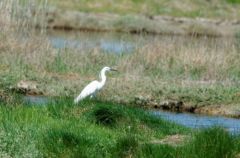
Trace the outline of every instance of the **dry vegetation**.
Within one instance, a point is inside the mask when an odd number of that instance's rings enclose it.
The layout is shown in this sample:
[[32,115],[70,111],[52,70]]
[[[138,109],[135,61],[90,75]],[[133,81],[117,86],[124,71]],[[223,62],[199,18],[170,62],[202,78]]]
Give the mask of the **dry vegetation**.
[[[59,79],[56,81],[52,80],[55,84],[59,83],[66,86],[65,91],[70,89],[69,94],[77,94],[87,82],[96,78],[99,71],[104,65],[116,66],[119,70],[119,74],[112,74],[106,87],[101,95],[105,99],[127,101],[133,100],[134,96],[140,95],[163,99],[179,99],[187,94],[191,99],[197,99],[191,97],[200,97],[202,102],[212,97],[216,97],[213,102],[216,103],[223,94],[221,102],[228,103],[230,102],[235,103],[238,101],[237,96],[239,89],[239,70],[238,70],[240,58],[237,47],[234,43],[234,39],[208,39],[208,40],[192,38],[192,42],[188,43],[189,39],[182,40],[175,38],[162,42],[157,41],[138,50],[132,54],[116,55],[102,53],[99,49],[94,49],[90,52],[76,52],[72,50],[66,50],[59,53],[54,62],[49,64],[47,71],[54,71],[54,76]],[[59,72],[63,75],[56,75],[57,72]],[[208,92],[210,88],[210,95]]]
[[[94,47],[89,53],[82,50],[72,50],[68,49],[58,50],[52,48],[44,33],[36,34],[34,30],[21,28],[9,27],[15,20],[16,16],[12,16],[8,9],[1,9],[1,24],[5,30],[1,32],[0,41],[0,66],[1,88],[4,89],[15,86],[21,80],[32,80],[37,82],[39,88],[45,95],[60,96],[74,96],[78,94],[85,84],[98,77],[98,73],[101,68],[106,65],[113,66],[119,69],[119,73],[110,75],[108,82],[104,90],[101,92],[100,97],[105,100],[130,102],[133,101],[135,96],[141,95],[159,99],[159,100],[170,99],[182,100],[185,102],[193,104],[232,104],[236,105],[239,101],[240,58],[238,40],[234,38],[197,38],[188,36],[168,38],[164,41],[160,42],[157,40],[131,54],[116,55],[100,52],[102,51]],[[0,6],[11,4],[12,1],[3,1]],[[18,21],[17,26],[22,23]]]
[[167,15],[181,17],[191,17],[220,18],[228,18],[232,19],[239,18],[240,13],[240,9],[239,0],[183,0],[179,1],[173,0],[150,0],[146,1],[140,0],[121,0],[117,1],[103,0],[100,2],[96,0],[87,1],[85,0],[71,0],[67,1],[63,0],[49,0],[49,3],[62,9],[75,10],[85,12],[95,12],[100,13],[105,12],[123,14],[123,15],[130,14],[156,15]]

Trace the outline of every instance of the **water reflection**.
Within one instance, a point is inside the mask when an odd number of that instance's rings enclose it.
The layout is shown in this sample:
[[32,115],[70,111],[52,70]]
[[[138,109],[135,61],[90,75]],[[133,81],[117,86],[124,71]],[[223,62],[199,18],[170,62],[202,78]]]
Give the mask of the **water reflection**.
[[94,48],[98,48],[103,52],[120,54],[123,53],[129,53],[134,51],[141,45],[145,42],[145,41],[143,36],[138,36],[134,35],[130,36],[127,34],[113,33],[109,33],[79,32],[69,32],[49,31],[48,34],[49,39],[53,46],[53,47],[61,49],[64,48],[69,48],[82,50],[87,51],[91,50]]
[[212,50],[212,49],[216,50],[231,46],[236,39],[230,37],[220,38],[201,37],[185,36],[172,36],[150,35],[143,34],[141,35],[136,34],[116,33],[90,32],[72,31],[56,31],[52,30],[47,32],[47,36],[54,47],[59,49],[68,48],[75,49],[79,52],[89,52],[94,49],[98,49],[102,52],[113,53],[118,54],[135,52],[138,49],[152,44],[155,46],[168,46],[168,48],[174,48],[180,47],[184,45],[187,48],[198,49],[203,47]]

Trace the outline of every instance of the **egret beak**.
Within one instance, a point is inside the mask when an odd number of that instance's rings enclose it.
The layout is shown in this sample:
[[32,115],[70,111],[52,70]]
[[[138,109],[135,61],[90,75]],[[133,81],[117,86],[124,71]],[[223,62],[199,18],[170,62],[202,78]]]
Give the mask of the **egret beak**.
[[119,71],[117,70],[112,68],[109,70],[114,71]]

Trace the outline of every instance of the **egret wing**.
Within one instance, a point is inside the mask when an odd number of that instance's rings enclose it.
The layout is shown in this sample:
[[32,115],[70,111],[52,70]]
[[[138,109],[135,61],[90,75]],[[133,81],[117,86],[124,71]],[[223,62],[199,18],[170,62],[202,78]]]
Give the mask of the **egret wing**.
[[95,80],[96,81],[93,81],[86,86],[81,92],[79,96],[75,99],[75,103],[76,103],[81,100],[96,92],[98,88],[99,82]]

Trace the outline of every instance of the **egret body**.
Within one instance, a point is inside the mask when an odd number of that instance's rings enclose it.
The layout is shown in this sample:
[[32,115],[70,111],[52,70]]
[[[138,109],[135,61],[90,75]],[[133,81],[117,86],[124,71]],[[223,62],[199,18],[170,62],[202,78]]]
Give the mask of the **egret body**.
[[74,99],[74,103],[76,104],[83,99],[89,96],[90,96],[91,99],[94,95],[95,97],[96,92],[100,90],[105,84],[106,80],[106,72],[109,71],[116,71],[116,70],[109,67],[104,67],[101,71],[100,73],[100,77],[101,81],[99,81],[95,80],[88,84],[82,91],[79,95],[79,96]]

